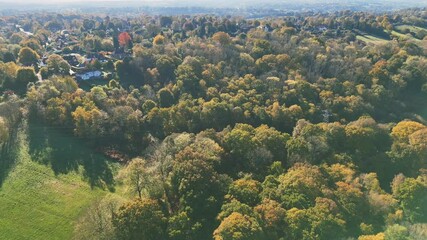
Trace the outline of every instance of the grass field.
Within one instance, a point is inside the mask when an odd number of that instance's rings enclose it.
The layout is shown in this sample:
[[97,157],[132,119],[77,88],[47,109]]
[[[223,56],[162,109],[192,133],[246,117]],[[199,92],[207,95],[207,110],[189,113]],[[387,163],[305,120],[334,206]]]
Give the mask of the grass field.
[[41,163],[33,160],[30,154],[30,148],[25,133],[18,134],[18,149],[16,163],[5,179],[0,189],[0,239],[5,239],[9,240],[22,239],[42,240],[49,239],[71,239],[73,232],[75,223],[85,210],[89,206],[96,200],[101,198],[106,195],[109,191],[96,187],[91,186],[83,173],[84,171],[83,167],[79,165],[76,170],[70,171],[65,174],[55,172],[50,165]]
[[395,27],[398,31],[404,33],[405,31],[414,32],[412,33],[417,33],[422,30],[427,31],[427,29],[415,26],[407,25],[400,25]]
[[[410,35],[404,34],[398,31],[401,31],[399,30],[397,31],[393,31],[392,30],[391,35],[400,39],[401,40],[408,40],[420,46],[426,50],[427,50],[427,40],[420,40]],[[359,33],[360,34],[355,37],[359,40],[364,42],[368,44],[383,44],[388,42],[389,40],[377,37],[372,35]],[[414,27],[417,28],[419,27]]]
[[357,39],[365,42],[366,43],[379,44],[386,43],[388,40],[380,38],[370,35],[360,35],[356,36]]
[[396,31],[392,31],[391,33],[392,35],[397,37],[402,40],[406,40],[413,39],[420,41],[419,40],[414,38],[413,36],[401,33]]

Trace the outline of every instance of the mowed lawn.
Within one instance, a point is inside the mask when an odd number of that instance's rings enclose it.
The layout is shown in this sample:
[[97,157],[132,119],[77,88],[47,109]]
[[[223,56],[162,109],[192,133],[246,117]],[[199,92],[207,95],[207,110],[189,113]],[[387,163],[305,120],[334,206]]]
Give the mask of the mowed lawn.
[[41,164],[32,160],[28,152],[28,147],[25,140],[20,139],[20,145],[15,167],[10,172],[0,188],[0,239],[10,240],[19,239],[30,239],[34,240],[39,239],[68,239],[72,238],[75,223],[85,211],[95,200],[103,197],[108,192],[97,188],[92,189],[87,181],[83,180],[82,174],[75,171],[64,174],[55,175],[50,166]]

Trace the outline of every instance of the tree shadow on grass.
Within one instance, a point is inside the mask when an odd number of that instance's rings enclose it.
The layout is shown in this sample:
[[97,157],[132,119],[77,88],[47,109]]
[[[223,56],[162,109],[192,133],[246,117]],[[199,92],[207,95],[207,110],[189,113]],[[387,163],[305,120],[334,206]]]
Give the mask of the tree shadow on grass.
[[14,131],[10,136],[9,140],[7,142],[2,145],[0,145],[0,188],[1,188],[4,181],[7,177],[10,171],[14,165],[16,161],[17,155],[17,140],[18,136],[17,135],[17,131]]
[[50,166],[56,175],[62,174],[66,174],[70,172],[78,172],[81,165],[83,168],[83,176],[88,182],[92,188],[97,187],[114,191],[114,178],[110,167],[107,163],[108,159],[101,154],[96,152],[86,143],[85,139],[81,139],[74,137],[71,133],[67,133],[70,129],[57,128],[44,126],[38,123],[30,123],[28,128],[29,146],[29,150],[33,160]]
[[114,191],[114,180],[112,172],[110,168],[106,162],[105,157],[92,153],[85,157],[82,163],[84,167],[83,177],[90,183],[91,187],[100,186],[106,186],[110,191]]

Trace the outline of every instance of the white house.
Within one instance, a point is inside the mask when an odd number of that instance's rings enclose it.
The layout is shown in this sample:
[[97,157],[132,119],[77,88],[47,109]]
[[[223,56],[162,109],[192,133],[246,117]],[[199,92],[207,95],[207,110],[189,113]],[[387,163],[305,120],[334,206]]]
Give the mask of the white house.
[[76,78],[79,80],[87,81],[88,80],[100,78],[102,77],[102,72],[98,70],[94,70],[96,71],[91,71],[83,73],[76,74]]

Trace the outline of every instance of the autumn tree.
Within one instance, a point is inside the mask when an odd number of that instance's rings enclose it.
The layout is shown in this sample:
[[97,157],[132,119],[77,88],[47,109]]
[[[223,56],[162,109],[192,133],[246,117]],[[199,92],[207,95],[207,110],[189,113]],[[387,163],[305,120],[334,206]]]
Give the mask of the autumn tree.
[[214,232],[213,236],[215,240],[258,240],[262,239],[262,230],[257,220],[251,217],[244,215],[235,212],[223,220],[219,226]]
[[265,235],[270,239],[278,239],[283,236],[285,236],[286,216],[286,210],[281,207],[280,203],[273,200],[268,199],[264,199],[261,203],[254,208],[254,210],[258,215],[259,222],[263,230]]
[[119,239],[140,240],[155,240],[166,237],[166,218],[158,201],[150,199],[136,199],[121,206],[113,216],[113,226],[115,227],[117,236]]
[[159,36],[158,34],[155,38],[154,36],[153,43],[155,45],[163,45],[165,41],[165,37],[159,34]]
[[223,32],[218,32],[216,33],[212,36],[212,39],[217,42],[221,45],[223,46],[227,45],[231,43],[231,39],[229,35],[227,33]]
[[262,190],[261,183],[255,180],[249,179],[238,179],[231,184],[229,188],[229,194],[228,192],[229,197],[237,199],[237,200],[250,206],[254,206],[258,204],[260,201],[260,194]]
[[120,46],[124,48],[127,47],[129,47],[129,45],[132,40],[130,34],[127,32],[123,32],[118,35],[118,41]]

